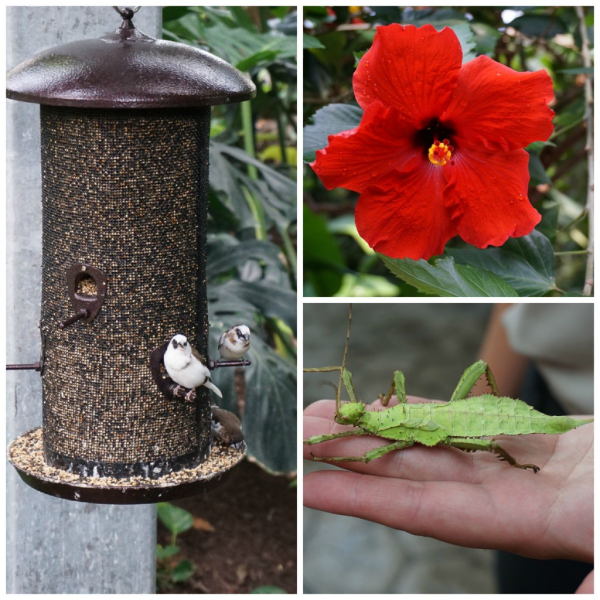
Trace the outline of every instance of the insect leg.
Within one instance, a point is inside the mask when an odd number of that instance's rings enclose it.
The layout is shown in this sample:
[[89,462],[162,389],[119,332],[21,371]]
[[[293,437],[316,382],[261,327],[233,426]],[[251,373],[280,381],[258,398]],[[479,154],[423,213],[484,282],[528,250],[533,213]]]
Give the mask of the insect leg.
[[349,431],[343,432],[318,436],[313,436],[303,441],[304,445],[312,445],[340,438],[353,436],[357,436],[368,435],[368,432],[361,429],[356,429]]
[[491,370],[485,361],[480,360],[475,363],[466,369],[461,377],[457,386],[452,395],[451,400],[461,400],[466,398],[481,376],[485,374],[488,383],[494,396],[500,396],[498,388]]
[[406,403],[405,380],[404,374],[399,370],[394,372],[393,379],[387,394],[380,394],[379,399],[383,406],[387,406],[395,390],[399,403]]
[[339,462],[360,462],[367,463],[381,457],[390,452],[396,450],[400,450],[411,446],[415,443],[412,441],[398,441],[391,444],[379,447],[367,452],[363,456],[355,457],[316,457],[311,452],[311,456],[314,461]]
[[538,466],[531,464],[520,464],[494,440],[489,440],[469,438],[455,438],[450,438],[446,441],[447,445],[466,451],[487,451],[499,455],[499,460],[508,462],[512,466],[522,469],[532,469],[536,473],[540,470]]

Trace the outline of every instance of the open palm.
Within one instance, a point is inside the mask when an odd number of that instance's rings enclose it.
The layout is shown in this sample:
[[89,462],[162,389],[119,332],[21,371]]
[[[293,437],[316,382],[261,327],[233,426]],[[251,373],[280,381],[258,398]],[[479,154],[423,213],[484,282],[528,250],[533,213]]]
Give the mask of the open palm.
[[[542,470],[538,473],[517,469],[497,460],[496,456],[486,452],[466,453],[453,448],[416,446],[400,451],[395,451],[367,464],[352,462],[337,463],[346,471],[330,470],[313,472],[304,478],[304,503],[309,508],[363,518],[418,535],[428,536],[462,546],[503,550],[538,559],[561,558],[593,562],[593,426],[587,425],[561,435],[535,435],[495,438],[502,441],[502,446],[520,462],[537,464]],[[374,436],[343,438],[304,448],[304,456],[359,456],[386,442]],[[324,400],[311,405],[304,412],[304,438],[352,429],[334,423],[335,401]],[[424,400],[409,397],[409,403]],[[373,409],[382,407],[375,402]]]

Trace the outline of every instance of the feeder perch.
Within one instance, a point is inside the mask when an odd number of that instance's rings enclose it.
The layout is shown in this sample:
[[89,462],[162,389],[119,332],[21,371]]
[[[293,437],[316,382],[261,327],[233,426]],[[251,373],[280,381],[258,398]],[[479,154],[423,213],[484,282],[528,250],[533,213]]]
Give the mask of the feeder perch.
[[134,28],[132,9],[121,9],[123,21],[118,30],[99,39],[74,42],[42,52],[8,72],[7,98],[40,104],[43,233],[41,330],[43,345],[40,363],[8,366],[39,370],[43,379],[43,427],[18,437],[9,447],[9,458],[25,482],[44,493],[72,500],[115,504],[148,503],[185,497],[208,489],[224,478],[246,453],[244,441],[228,447],[211,444],[211,403],[208,390],[199,387],[194,403],[169,394],[168,382],[159,386],[150,364],[152,352],[182,331],[205,357],[208,351],[208,319],[205,270],[206,254],[210,106],[247,100],[256,94],[252,81],[226,62],[197,48],[151,38]]

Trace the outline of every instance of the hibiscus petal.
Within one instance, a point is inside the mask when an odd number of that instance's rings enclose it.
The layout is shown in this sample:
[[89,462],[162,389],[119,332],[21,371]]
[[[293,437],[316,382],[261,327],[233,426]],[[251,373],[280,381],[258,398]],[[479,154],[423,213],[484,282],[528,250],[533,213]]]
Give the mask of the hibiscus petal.
[[527,192],[529,177],[528,167],[529,155],[525,150],[519,149],[507,153],[501,152],[495,153],[480,151],[464,151],[455,160],[455,164],[444,168],[449,183],[444,193],[444,199],[451,212],[452,219],[462,239],[479,248],[502,245],[509,237],[519,237],[529,234],[542,218],[528,201]]
[[424,157],[418,157],[413,160],[403,172],[394,171],[377,185],[366,190],[359,198],[355,213],[356,224],[359,233],[376,251],[392,258],[428,259],[434,255],[442,253],[446,242],[457,233],[451,221],[449,213],[443,202],[443,191],[446,184],[442,168],[434,166]]
[[414,145],[415,128],[406,121],[401,118],[397,110],[384,107],[381,103],[377,102],[370,105],[365,112],[358,128],[340,133],[329,137],[329,144],[325,149],[317,151],[315,161],[310,164],[327,189],[342,187],[359,192],[376,183],[378,179],[394,169],[401,169],[418,151]]
[[457,134],[456,145],[474,147],[481,144],[488,149],[507,151],[522,148],[535,141],[546,141],[553,131],[552,119],[554,112],[547,106],[554,96],[552,81],[547,72],[543,70],[535,72],[518,72],[495,61],[486,56],[481,56],[465,64],[460,70],[457,87],[454,92],[451,103],[441,120],[456,130]]
[[432,119],[440,117],[448,105],[457,82],[462,60],[462,51],[456,34],[447,27],[438,33],[432,25],[425,25],[419,28],[412,25],[404,26],[395,24],[378,27],[372,47],[362,58],[354,74],[353,84],[356,100],[363,109],[379,99],[385,106],[395,107],[418,128],[425,127]]

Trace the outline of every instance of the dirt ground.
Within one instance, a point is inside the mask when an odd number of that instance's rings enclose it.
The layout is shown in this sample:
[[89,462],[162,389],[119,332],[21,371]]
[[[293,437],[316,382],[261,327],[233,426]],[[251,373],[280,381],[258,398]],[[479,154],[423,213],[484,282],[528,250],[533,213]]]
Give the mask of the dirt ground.
[[[189,560],[196,567],[193,575],[187,582],[176,584],[170,593],[248,593],[260,586],[277,586],[289,593],[297,593],[297,517],[296,488],[290,488],[288,479],[269,475],[252,463],[244,460],[231,479],[215,490],[203,495],[172,503],[190,512],[214,530],[191,529],[178,537],[177,544],[182,549],[176,560]],[[158,522],[158,543],[165,545],[169,543],[169,531]]]

